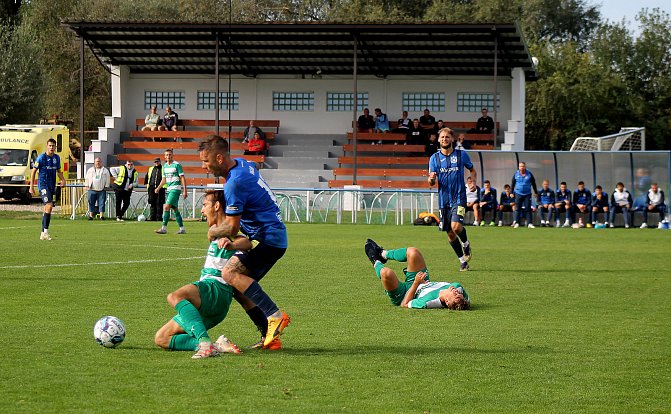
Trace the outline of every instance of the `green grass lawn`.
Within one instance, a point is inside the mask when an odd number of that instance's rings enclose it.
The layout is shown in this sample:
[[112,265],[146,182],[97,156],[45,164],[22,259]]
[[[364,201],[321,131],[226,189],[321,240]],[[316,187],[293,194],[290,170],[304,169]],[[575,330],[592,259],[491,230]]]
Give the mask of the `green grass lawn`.
[[[198,278],[206,247],[206,223],[186,223],[188,234],[177,236],[174,221],[165,236],[154,235],[155,223],[52,220],[52,242],[39,241],[39,220],[6,214],[0,217],[0,389],[2,412],[58,412],[67,411],[309,413],[351,412],[600,413],[670,412],[671,404],[671,232],[658,230],[467,228],[475,252],[470,272],[458,273],[458,263],[443,234],[435,228],[387,225],[289,225],[290,249],[261,285],[294,319],[282,338],[285,349],[279,352],[253,351],[204,360],[192,360],[190,352],[167,352],[153,345],[154,332],[175,314],[165,301],[166,294]],[[434,281],[460,281],[473,299],[471,312],[401,309],[391,306],[362,249],[367,236],[387,248],[415,246],[423,251]],[[214,339],[223,332],[242,348],[258,340],[257,332],[240,307],[234,304],[226,320],[210,332]],[[117,349],[104,349],[94,342],[91,329],[98,318],[109,314],[123,319],[127,329],[126,341]],[[392,269],[401,270],[402,264],[390,262]]]

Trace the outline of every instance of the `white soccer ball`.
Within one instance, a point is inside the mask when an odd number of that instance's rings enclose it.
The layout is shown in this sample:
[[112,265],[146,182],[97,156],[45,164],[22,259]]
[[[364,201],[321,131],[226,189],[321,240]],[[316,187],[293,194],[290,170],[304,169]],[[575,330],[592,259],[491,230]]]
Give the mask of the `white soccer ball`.
[[142,214],[140,214],[137,219],[141,222],[146,221],[146,217]]
[[107,348],[113,348],[120,344],[125,338],[126,331],[123,322],[119,319],[113,316],[104,316],[98,320],[94,326],[93,332],[96,342],[100,345]]
[[580,227],[581,226],[577,223],[573,223],[571,227],[574,229],[579,229]]

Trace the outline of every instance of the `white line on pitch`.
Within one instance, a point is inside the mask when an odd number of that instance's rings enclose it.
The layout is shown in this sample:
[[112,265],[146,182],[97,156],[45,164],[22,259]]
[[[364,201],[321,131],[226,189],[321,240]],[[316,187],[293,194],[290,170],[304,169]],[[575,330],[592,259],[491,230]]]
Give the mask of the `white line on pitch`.
[[202,259],[206,256],[197,256],[193,257],[174,258],[154,259],[135,260],[123,261],[100,262],[84,263],[77,263],[55,264],[26,265],[0,266],[0,269],[16,269],[35,268],[58,267],[74,267],[78,266],[101,265],[133,264],[140,263],[146,263],[170,261],[181,260],[187,260]]

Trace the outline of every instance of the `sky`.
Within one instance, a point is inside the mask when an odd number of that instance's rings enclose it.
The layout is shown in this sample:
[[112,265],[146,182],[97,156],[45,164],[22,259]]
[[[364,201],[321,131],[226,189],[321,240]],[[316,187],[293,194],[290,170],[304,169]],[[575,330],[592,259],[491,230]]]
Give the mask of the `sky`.
[[638,33],[638,23],[634,18],[642,8],[647,8],[651,10],[654,8],[659,8],[667,13],[671,14],[671,0],[590,0],[589,4],[601,5],[600,11],[604,19],[614,22],[620,22],[624,16],[628,20],[631,29]]

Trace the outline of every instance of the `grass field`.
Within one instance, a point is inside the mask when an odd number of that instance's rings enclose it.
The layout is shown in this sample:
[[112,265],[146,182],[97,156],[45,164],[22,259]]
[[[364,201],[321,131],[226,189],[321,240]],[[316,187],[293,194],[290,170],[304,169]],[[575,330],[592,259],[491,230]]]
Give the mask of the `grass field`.
[[[186,223],[188,234],[179,237],[172,222],[165,237],[154,234],[155,223],[52,220],[53,242],[39,242],[39,220],[6,214],[0,217],[0,396],[3,412],[233,412],[237,413],[338,412],[606,413],[671,412],[671,232],[656,230],[467,228],[475,250],[470,272],[458,273],[458,262],[442,234],[434,228],[386,225],[289,225],[290,250],[261,284],[294,319],[282,337],[285,349],[279,352],[253,351],[204,360],[191,360],[191,352],[167,352],[153,345],[154,332],[174,315],[164,296],[198,277],[206,247],[206,224]],[[408,310],[391,307],[362,249],[367,236],[390,248],[412,245],[423,250],[434,280],[460,281],[467,289],[474,304],[470,312]],[[109,314],[122,318],[128,331],[126,341],[117,349],[105,349],[95,344],[91,330],[97,318]],[[257,341],[257,333],[240,307],[234,304],[227,319],[210,333],[215,338],[223,332],[241,347]],[[397,271],[403,267],[398,263],[389,263]]]

